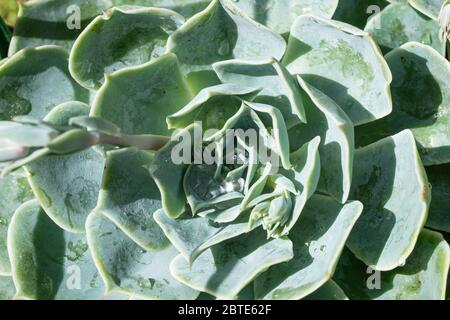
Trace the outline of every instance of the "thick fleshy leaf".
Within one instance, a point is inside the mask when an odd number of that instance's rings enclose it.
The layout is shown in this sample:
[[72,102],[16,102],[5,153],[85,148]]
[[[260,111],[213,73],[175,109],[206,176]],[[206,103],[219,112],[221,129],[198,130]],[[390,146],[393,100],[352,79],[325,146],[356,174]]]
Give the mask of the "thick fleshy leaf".
[[117,225],[134,241],[144,248],[151,250],[156,250],[169,244],[161,230],[153,219],[153,213],[162,207],[160,193],[148,169],[152,162],[154,157],[153,153],[140,150],[132,148],[108,152],[98,203],[94,211],[99,212],[110,219]]
[[405,265],[397,268],[391,271],[375,273],[375,270],[370,269],[354,256],[350,251],[346,250],[342,255],[337,268],[333,279],[338,283],[351,300],[357,300],[375,299],[386,300],[437,300],[445,298],[447,274],[449,270],[450,258],[450,251],[448,243],[444,240],[441,234],[424,229],[419,236],[415,249],[406,261]]
[[293,74],[301,74],[304,79],[336,101],[339,106],[343,109],[356,125],[366,123],[385,116],[391,112],[392,108],[389,86],[392,77],[388,67],[379,50],[369,35],[363,31],[341,22],[329,20],[310,15],[303,15],[298,18],[292,28],[289,40],[288,49],[283,61],[289,71]]
[[8,233],[8,246],[12,267],[12,273],[17,292],[17,297],[31,299],[54,299],[58,300],[87,299],[102,299],[104,291],[103,284],[88,251],[88,245],[84,236],[67,232],[57,226],[43,211],[36,200],[31,200],[20,207],[13,216]]
[[59,45],[64,47],[69,50],[73,43],[87,24],[96,16],[113,5],[109,0],[34,0],[24,3],[20,3],[20,7],[9,52],[10,56],[15,53],[24,48],[31,47],[36,47],[44,45]]
[[143,64],[161,56],[165,53],[165,47],[168,36],[184,23],[184,18],[173,11],[157,8],[118,7],[110,10],[93,20],[77,39],[71,52],[69,66],[72,75],[80,84],[90,89],[98,89],[104,82],[104,74],[108,74],[124,68]]
[[292,143],[291,150],[298,148],[311,139],[317,136],[321,136],[321,146],[319,147],[321,163],[321,171],[318,189],[334,197],[342,203],[346,202],[349,194],[351,182],[353,166],[354,136],[354,131],[352,122],[348,117],[332,99],[306,82],[301,77],[297,77],[305,93],[305,107],[308,123],[298,125],[289,130],[289,138]]
[[395,79],[391,85],[394,108],[392,114],[385,118],[357,129],[356,133],[357,144],[364,145],[407,128],[412,130],[416,139],[422,160],[425,165],[435,165],[450,162],[450,81],[450,63],[431,47],[417,43],[408,43],[390,52],[386,57]]
[[248,226],[248,217],[232,223],[222,224],[211,223],[209,219],[202,217],[171,219],[162,210],[158,210],[153,216],[163,230],[165,234],[170,241],[178,250],[188,263],[192,264],[198,256],[206,250],[213,246],[251,231]]
[[355,154],[354,170],[350,198],[360,200],[364,205],[364,211],[352,231],[347,244],[356,256],[374,269],[382,271],[391,270],[403,264],[413,249],[427,216],[431,195],[425,171],[419,157],[411,130],[405,130],[394,136],[386,138],[368,146],[357,150]]
[[331,278],[350,231],[358,218],[362,210],[362,204],[358,202],[351,202],[345,205],[340,204],[330,197],[315,195],[310,199],[297,223],[291,231],[289,237],[294,245],[294,258],[290,261],[274,266],[255,280],[255,296],[259,299],[301,299],[319,288]]
[[191,266],[181,254],[171,263],[171,272],[180,281],[196,289],[213,295],[221,299],[234,299],[244,287],[262,272],[273,265],[287,261],[292,258],[292,241],[282,238],[267,240],[266,235],[262,230],[256,230],[250,233],[216,245],[201,254]]
[[364,29],[371,34],[373,38],[385,53],[410,41],[414,41],[431,46],[438,51],[441,55],[445,55],[445,41],[440,37],[439,30],[439,26],[438,22],[422,15],[407,4],[391,4],[370,20]]
[[[26,169],[30,175],[29,180],[34,193],[41,206],[45,210],[52,220],[62,228],[71,232],[84,232],[84,227],[87,216],[96,205],[101,182],[105,159],[100,153],[91,148],[86,150],[68,155],[48,155],[27,165]],[[75,102],[69,102],[56,107],[44,120],[57,125],[67,125],[70,118],[88,114],[90,108],[83,103]]]
[[[89,246],[99,271],[106,284],[106,291],[128,294],[136,298],[153,299],[195,299],[199,293],[180,283],[171,276],[168,265],[179,252],[171,245],[161,250],[155,251],[147,251],[134,242],[120,229],[106,217],[98,213],[92,213],[87,220],[86,227]],[[165,243],[165,239],[160,239]]]
[[[358,28],[363,29],[367,23],[369,19],[379,12],[385,7],[389,4],[386,0],[342,0],[338,2],[338,6],[333,16],[333,19],[347,23],[352,25]],[[400,0],[406,3],[408,0]]]
[[25,174],[24,170],[20,170],[0,178],[0,275],[10,275],[11,270],[9,258],[7,250],[7,233],[9,224],[16,209],[25,202],[32,199],[33,195]]
[[178,13],[187,18],[188,18],[201,11],[205,9],[209,4],[211,0],[111,0],[115,6],[124,5],[129,5],[153,7],[170,9]]
[[417,9],[418,10],[422,13],[433,19],[437,20],[442,6],[445,0],[409,0],[410,5]]
[[217,84],[218,80],[212,69],[211,65],[215,62],[233,59],[267,59],[273,57],[280,61],[286,49],[286,44],[283,38],[265,27],[251,20],[234,5],[231,0],[213,0],[206,9],[189,20],[179,29],[169,37],[167,46],[169,51],[174,53],[178,56],[183,71],[187,76],[191,87],[197,92],[202,88],[212,84]]
[[348,298],[345,293],[333,280],[329,280],[323,285],[321,287],[311,294],[304,298],[304,300],[328,300],[326,301],[335,300],[348,300]]
[[427,176],[432,187],[431,190],[431,196],[432,200],[430,206],[429,214],[426,225],[431,228],[449,233],[450,233],[450,164],[443,165],[426,167]]
[[41,120],[48,112],[56,106],[64,102],[71,101],[88,101],[89,97],[88,91],[78,85],[71,77],[68,70],[68,55],[66,51],[59,47],[55,46],[42,46],[44,47],[25,49],[21,51],[8,59],[5,63],[0,66],[0,120],[9,120],[16,116],[27,115]]
[[16,291],[12,277],[8,276],[0,276],[0,301],[3,300],[10,300],[14,298],[15,296]]
[[[185,150],[179,150],[179,146],[185,146],[190,153],[195,137],[195,132],[198,128],[197,124],[193,124],[172,137],[171,141],[157,152],[151,165],[149,170],[160,191],[164,211],[170,218],[177,218],[185,212],[186,208],[186,198],[183,186],[184,175],[188,167],[188,163],[178,163],[174,162],[174,155],[180,155],[176,152],[187,151]],[[187,159],[191,161],[190,155]]]
[[10,44],[11,38],[11,32],[7,25],[5,24],[4,20],[0,16],[0,59],[6,58],[8,54],[9,42]]
[[236,5],[254,20],[265,25],[271,29],[285,36],[289,34],[291,26],[299,15],[306,14],[306,13],[320,15],[329,18],[331,18],[336,9],[339,1],[337,0],[268,0],[263,1],[259,0],[235,0]]
[[215,63],[213,67],[215,71],[222,83],[236,84],[242,86],[253,86],[262,89],[252,101],[271,105],[278,108],[282,113],[288,127],[300,121],[305,122],[307,121],[300,91],[294,77],[291,76],[288,72],[278,61],[272,59],[267,61],[258,62],[239,60],[233,60]]
[[146,134],[169,135],[170,133],[165,122],[167,116],[174,113],[189,102],[191,95],[180,71],[176,55],[168,54],[142,65],[120,70],[106,77],[105,83],[97,94],[90,115],[106,119],[120,127],[125,134]]
[[225,125],[226,121],[234,115],[241,107],[242,101],[237,98],[240,97],[244,98],[250,97],[258,91],[259,87],[243,84],[232,84],[222,84],[205,88],[200,91],[190,102],[177,112],[168,116],[167,121],[169,128],[184,128],[196,121],[202,122],[202,128],[206,130],[211,128],[220,129]]

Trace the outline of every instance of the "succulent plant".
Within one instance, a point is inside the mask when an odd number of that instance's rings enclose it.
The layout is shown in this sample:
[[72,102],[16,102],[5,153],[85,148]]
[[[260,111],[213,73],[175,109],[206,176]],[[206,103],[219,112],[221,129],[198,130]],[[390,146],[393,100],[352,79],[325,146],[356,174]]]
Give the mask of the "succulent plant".
[[[450,62],[445,58],[447,40],[439,35],[446,30],[447,1],[433,0],[388,1],[230,0],[88,0],[34,0],[22,5],[7,56],[0,65],[0,299],[315,299],[445,299],[450,261]],[[374,1],[380,11],[366,22]]]

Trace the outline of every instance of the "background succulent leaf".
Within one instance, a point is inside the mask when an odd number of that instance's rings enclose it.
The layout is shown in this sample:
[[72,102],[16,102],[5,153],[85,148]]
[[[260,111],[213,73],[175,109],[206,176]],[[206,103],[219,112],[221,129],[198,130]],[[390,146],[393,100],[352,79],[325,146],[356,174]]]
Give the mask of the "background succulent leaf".
[[410,5],[412,6],[424,14],[433,19],[437,20],[438,18],[441,7],[445,0],[409,0]]
[[11,40],[11,32],[7,25],[5,24],[4,20],[0,16],[0,59],[6,58],[8,54],[8,50],[9,44]]
[[431,196],[432,200],[430,206],[429,215],[426,224],[429,227],[441,231],[450,233],[450,192],[449,194],[450,186],[450,164],[443,165],[426,167],[427,176],[432,187],[431,190]]
[[315,291],[331,278],[346,240],[354,224],[362,211],[362,204],[358,202],[352,202],[345,205],[340,204],[330,197],[315,195],[308,202],[299,219],[289,235],[294,247],[294,256],[292,260],[272,267],[255,280],[255,296],[259,299],[300,299]]
[[449,130],[450,116],[450,84],[448,80],[450,76],[450,63],[431,47],[416,43],[408,43],[390,52],[386,57],[394,76],[393,82],[391,86],[393,101],[393,112],[386,118],[356,129],[357,144],[364,145],[388,135],[396,133],[404,129],[410,128],[415,136],[422,159],[425,165],[432,165],[450,162],[450,134]]
[[[56,106],[64,102],[71,101],[88,101],[89,97],[88,91],[81,87],[72,79],[68,70],[68,53],[60,47],[54,46],[45,46],[37,48],[24,49],[8,59],[0,68],[0,120],[9,120],[16,116],[23,115],[27,115],[41,120],[48,112]],[[44,85],[49,83],[53,84],[50,86]]]
[[152,250],[157,250],[168,246],[169,243],[161,230],[158,226],[153,218],[153,213],[162,208],[161,197],[158,188],[152,178],[148,169],[153,161],[154,154],[134,148],[129,148],[108,152],[98,202],[94,212],[99,212],[112,221],[135,242],[145,249]]
[[[352,25],[363,30],[369,19],[389,4],[388,0],[340,0],[337,7],[332,19],[347,23]],[[400,0],[396,2],[407,2],[407,0]]]
[[425,171],[419,157],[411,131],[407,130],[355,151],[355,162],[350,198],[360,200],[364,205],[364,211],[354,227],[347,243],[349,247],[356,256],[374,269],[382,271],[391,270],[401,265],[412,251],[427,217],[431,195]]
[[275,33],[250,19],[229,0],[213,0],[205,10],[191,18],[180,28],[170,36],[167,45],[168,51],[176,54],[192,88],[195,92],[204,87],[218,83],[218,79],[212,70],[212,63],[232,59],[268,59],[272,57],[278,60],[282,59],[286,46],[284,39]]
[[43,211],[36,200],[31,200],[18,208],[12,219],[8,233],[8,249],[11,259],[13,279],[17,290],[17,297],[31,299],[100,299],[104,293],[103,285],[90,256],[85,236],[67,232],[57,226]]
[[338,21],[328,20],[310,15],[303,15],[298,18],[292,27],[287,50],[283,63],[292,74],[299,74],[308,82],[332,98],[343,109],[356,125],[366,123],[385,116],[391,112],[392,106],[389,87],[392,77],[388,67],[375,44],[368,34],[354,27]]
[[[96,205],[102,177],[105,160],[101,154],[92,148],[68,155],[48,155],[27,165],[26,169],[29,175],[29,181],[35,195],[41,206],[45,210],[52,220],[62,228],[71,232],[83,233],[85,229],[85,223],[87,216]],[[54,108],[44,120],[57,125],[68,125],[69,119],[73,117],[89,114],[89,107],[85,104],[78,102],[68,102]]]
[[117,71],[107,77],[105,83],[97,94],[90,115],[108,120],[120,127],[123,133],[132,134],[146,134],[169,135],[170,133],[165,122],[167,116],[174,113],[189,102],[191,95],[180,71],[176,55],[168,54],[140,66],[131,67]]
[[213,295],[221,299],[225,298],[234,299],[244,287],[262,272],[272,265],[287,261],[292,258],[292,241],[282,238],[267,240],[265,233],[260,230],[255,231],[216,245],[204,252],[190,265],[181,254],[171,263],[171,272],[178,280],[196,289]]
[[304,91],[304,102],[308,123],[295,126],[289,130],[289,138],[292,143],[291,150],[298,148],[308,140],[317,136],[321,136],[321,144],[319,148],[321,161],[321,170],[318,190],[328,193],[342,203],[346,202],[349,195],[353,168],[354,138],[354,131],[352,122],[348,117],[336,103],[322,92],[306,82],[301,77],[297,77]]
[[[374,278],[368,279],[370,275],[374,275],[373,269],[368,271],[367,267],[348,250],[344,251],[340,260],[333,279],[337,282],[349,297],[350,299],[361,300],[373,299],[388,300],[440,300],[445,298],[445,285],[450,262],[449,260],[450,252],[448,244],[439,233],[424,229],[419,236],[415,249],[406,261],[405,265],[390,271],[382,272]],[[370,288],[366,285],[369,284]]]
[[199,293],[180,283],[171,276],[168,265],[179,252],[171,245],[161,250],[153,251],[147,251],[133,241],[111,221],[100,213],[92,213],[87,220],[86,227],[89,246],[99,271],[106,284],[106,291],[127,294],[138,298],[149,299],[183,299],[188,300],[195,299]]
[[[23,170],[20,170],[0,178],[0,275],[11,275],[11,269],[10,262],[7,250],[7,232],[12,217],[16,209],[26,201],[33,199],[33,194],[29,186],[25,172]],[[6,284],[8,280],[4,280]]]
[[[73,43],[83,29],[93,18],[107,9],[113,4],[108,0],[33,0],[25,3],[21,3],[9,51],[10,56],[22,49],[29,47],[37,47],[45,45],[58,45],[70,50]],[[75,19],[80,19],[79,24]]]
[[165,53],[165,48],[168,36],[184,23],[184,18],[173,11],[157,8],[128,8],[113,8],[92,21],[77,39],[70,56],[70,71],[74,78],[83,86],[90,89],[97,89],[104,83],[104,74],[109,74],[127,67],[143,64],[161,56]]
[[328,301],[333,300],[349,300],[344,291],[332,280],[328,280],[327,282],[314,292],[311,294],[305,297],[304,300],[324,300]]
[[392,4],[383,9],[380,13],[372,18],[365,27],[365,31],[369,32],[385,54],[386,53],[406,43],[412,41],[419,42],[430,46],[437,50],[441,55],[445,56],[445,42],[440,35],[439,25],[436,21],[425,16],[418,12],[409,5],[400,4]]
[[237,7],[238,7],[253,19],[284,36],[288,36],[291,26],[297,17],[300,15],[308,13],[320,15],[329,18],[331,18],[336,9],[339,1],[337,0],[266,0],[262,1],[258,0],[239,0],[235,2]]

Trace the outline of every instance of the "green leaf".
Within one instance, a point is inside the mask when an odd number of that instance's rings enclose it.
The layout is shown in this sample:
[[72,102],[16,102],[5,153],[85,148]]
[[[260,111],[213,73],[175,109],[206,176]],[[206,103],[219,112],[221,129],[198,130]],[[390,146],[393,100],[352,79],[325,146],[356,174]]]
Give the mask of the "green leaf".
[[432,200],[430,206],[429,214],[426,225],[431,228],[449,233],[450,233],[450,164],[443,165],[426,167],[427,176],[432,187],[431,190],[431,196]]
[[161,56],[165,53],[165,47],[168,36],[184,23],[184,18],[173,11],[157,8],[130,7],[119,8],[110,10],[94,19],[81,34],[76,41],[70,55],[70,71],[74,78],[83,86],[90,89],[98,89],[104,82],[104,75],[109,74],[127,67],[143,64]]
[[368,265],[379,271],[391,270],[403,264],[413,249],[427,216],[431,196],[425,171],[419,157],[411,130],[406,130],[394,136],[386,138],[368,146],[357,150],[355,154],[355,163],[350,198],[360,200],[364,205],[364,211],[352,231],[347,244],[354,254]]
[[212,71],[211,65],[215,62],[233,59],[267,59],[273,57],[278,60],[282,59],[286,46],[282,37],[250,19],[243,13],[229,0],[213,0],[205,10],[191,18],[179,29],[169,37],[167,48],[178,56],[183,72],[187,75],[189,83],[197,93],[201,88],[218,83],[218,79]]
[[9,120],[16,116],[23,115],[27,115],[41,120],[52,109],[56,106],[64,102],[71,101],[82,101],[84,102],[89,100],[89,92],[78,85],[71,77],[68,70],[68,55],[66,51],[59,47],[55,46],[45,46],[37,48],[24,49],[8,59],[5,63],[0,66],[0,120]]
[[162,250],[154,251],[147,251],[134,242],[120,229],[106,217],[98,213],[92,213],[87,220],[86,226],[88,241],[95,263],[106,284],[106,291],[127,294],[137,298],[148,299],[164,299],[168,300],[177,299],[189,300],[194,299],[198,296],[198,292],[187,287],[180,283],[171,276],[168,265],[179,252],[171,245]]
[[187,18],[190,17],[203,10],[208,6],[211,0],[111,0],[115,6],[124,5],[128,5],[132,4],[136,6],[146,6],[151,7],[164,8],[172,10],[178,13]]
[[305,93],[304,102],[308,124],[300,124],[294,127],[289,130],[289,138],[292,143],[291,150],[298,148],[308,141],[317,136],[321,136],[321,144],[319,148],[321,161],[321,171],[318,189],[332,196],[341,203],[346,203],[350,190],[353,166],[354,140],[354,134],[353,125],[350,119],[334,101],[323,93],[309,84],[300,77],[297,78]]
[[135,148],[129,148],[108,152],[102,184],[99,195],[98,203],[94,211],[101,213],[112,221],[124,231],[131,239],[142,247],[151,250],[157,250],[168,246],[169,243],[161,230],[158,226],[153,218],[153,213],[160,209],[162,206],[160,193],[148,169],[154,158],[154,154],[150,152],[142,151]]
[[[100,153],[92,148],[68,155],[49,155],[27,165],[26,169],[30,175],[29,180],[34,193],[41,206],[55,223],[65,230],[78,233],[84,232],[84,227],[87,216],[96,205],[105,161]],[[90,110],[87,105],[77,102],[69,102],[56,107],[44,120],[56,125],[67,125],[70,118],[87,114]]]
[[91,116],[103,118],[112,122],[121,128],[123,133],[130,134],[144,134],[171,135],[164,120],[167,116],[174,113],[189,102],[191,95],[179,69],[177,58],[174,54],[168,54],[140,66],[132,67],[117,71],[106,77],[106,81],[97,94],[91,112]]
[[326,301],[335,300],[348,300],[348,298],[343,290],[332,280],[328,280],[327,282],[314,292],[303,299],[306,300],[328,300]]
[[11,275],[11,270],[9,258],[7,250],[7,232],[12,217],[16,209],[25,202],[32,199],[33,195],[30,187],[27,181],[27,178],[23,170],[20,170],[0,178],[0,275]]
[[8,233],[8,248],[11,260],[13,277],[17,290],[17,297],[29,299],[54,299],[59,300],[92,299],[96,300],[101,299],[104,292],[103,284],[89,254],[88,245],[84,235],[69,233],[58,227],[45,213],[39,206],[37,201],[31,200],[20,207],[13,216]]
[[321,15],[328,18],[331,18],[338,5],[339,0],[254,0],[235,0],[236,5],[253,19],[256,21],[265,25],[272,30],[276,31],[284,36],[288,36],[291,26],[297,17],[307,13]]
[[10,121],[0,121],[0,140],[6,140],[10,143],[25,147],[42,147],[46,145],[51,142],[54,138],[58,136],[58,132],[54,129],[48,126],[44,125],[38,125],[28,124]]
[[437,20],[443,3],[446,1],[444,0],[409,0],[410,5],[422,13],[431,18],[435,20]]
[[295,80],[281,64],[273,59],[264,62],[256,61],[258,62],[238,60],[232,60],[215,63],[213,67],[221,82],[243,86],[254,86],[262,89],[252,101],[265,104],[271,105],[278,108],[282,113],[288,127],[294,123],[307,121],[302,100],[302,96]]
[[8,276],[0,276],[0,301],[3,300],[12,300],[15,296],[16,290],[13,281],[12,277]]
[[234,299],[245,286],[261,273],[271,266],[280,263],[290,260],[292,257],[292,242],[286,239],[282,238],[267,240],[264,232],[260,230],[256,230],[250,233],[216,245],[204,252],[190,265],[181,254],[172,263],[170,267],[173,275],[180,281],[193,288],[213,295],[221,299]]
[[7,25],[6,25],[4,21],[0,16],[0,59],[6,58],[7,57],[9,44],[11,40],[11,32]]
[[78,117],[74,117],[69,120],[69,125],[78,127],[86,129],[89,131],[95,131],[112,135],[119,135],[121,131],[119,127],[112,123],[104,119],[100,118],[85,116]]
[[[368,21],[370,19],[377,13],[389,4],[386,0],[343,0],[338,2],[338,6],[333,16],[333,19],[347,23],[352,25],[358,28],[363,29]],[[408,0],[399,0],[402,2],[406,3]],[[394,0],[398,2],[400,1],[398,0]]]
[[369,299],[390,300],[443,300],[445,297],[447,274],[449,269],[450,259],[450,251],[449,246],[443,238],[441,234],[424,229],[419,236],[416,246],[404,265],[391,271],[377,273],[365,265],[347,250],[343,253],[335,273],[333,280],[338,283],[351,300],[365,300]]
[[382,50],[385,53],[406,43],[412,41],[419,42],[430,46],[437,50],[441,55],[445,56],[445,41],[440,37],[439,30],[439,25],[436,21],[424,16],[415,10],[409,4],[391,4],[384,9],[370,20],[364,29],[370,33]]
[[392,108],[389,86],[392,77],[388,67],[378,48],[367,33],[349,25],[336,21],[328,20],[310,15],[303,15],[297,19],[292,28],[290,36],[286,55],[282,62],[292,74],[301,74],[302,78],[333,99],[343,109],[357,126],[383,117],[390,113]]
[[178,250],[186,261],[191,265],[199,255],[213,246],[251,231],[248,226],[247,218],[233,223],[221,224],[212,223],[209,219],[203,217],[171,219],[167,215],[163,210],[159,210],[154,213],[154,218],[162,229],[169,240]]
[[44,45],[58,45],[70,50],[74,41],[85,27],[92,19],[103,11],[112,6],[110,0],[36,0],[20,4],[19,11],[9,51],[10,56],[24,48],[31,47],[38,47]]
[[307,204],[297,223],[291,231],[289,236],[294,246],[294,256],[292,260],[285,263],[274,266],[255,280],[255,296],[259,299],[301,299],[319,288],[331,278],[346,240],[351,230],[362,210],[362,204],[358,202],[351,202],[345,205],[340,204],[330,197],[315,195]]
[[358,128],[356,135],[358,145],[364,145],[381,138],[408,128],[414,133],[422,159],[425,165],[434,165],[450,162],[450,81],[450,63],[431,47],[417,43],[408,43],[390,52],[386,57],[394,76],[393,82],[391,87],[394,107],[391,115],[374,123]]

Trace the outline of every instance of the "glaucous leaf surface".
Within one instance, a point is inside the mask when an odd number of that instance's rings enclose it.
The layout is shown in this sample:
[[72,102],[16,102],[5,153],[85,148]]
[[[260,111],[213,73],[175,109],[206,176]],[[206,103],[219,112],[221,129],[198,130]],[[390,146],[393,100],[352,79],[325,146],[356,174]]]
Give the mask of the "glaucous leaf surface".
[[304,300],[324,300],[328,301],[333,300],[349,300],[345,293],[334,281],[330,279],[323,285],[318,289],[311,294],[305,297]]
[[358,202],[351,202],[345,205],[340,204],[330,197],[315,195],[308,202],[297,223],[291,231],[289,237],[294,247],[294,256],[292,260],[272,267],[255,280],[255,295],[257,299],[300,299],[315,291],[330,279],[351,229],[361,213],[362,209],[362,204]]
[[171,263],[171,272],[178,280],[196,289],[213,295],[221,299],[232,299],[236,297],[242,289],[261,273],[271,266],[292,259],[293,253],[292,242],[286,238],[280,238],[267,240],[266,235],[262,230],[255,230],[255,231],[216,245],[204,252],[190,265],[181,254]]
[[144,6],[153,7],[164,8],[172,10],[178,13],[187,18],[188,18],[205,9],[209,4],[211,0],[111,0],[115,6],[126,5]]
[[21,3],[9,51],[10,56],[24,48],[31,47],[37,47],[45,45],[58,45],[70,50],[73,43],[87,24],[96,16],[112,6],[111,0],[34,0]]
[[161,196],[157,186],[153,180],[148,169],[153,161],[154,155],[152,152],[144,151],[134,148],[129,148],[108,152],[98,202],[94,212],[98,212],[107,217],[117,225],[134,241],[144,248],[151,250],[161,249],[161,247],[166,247],[169,243],[153,218],[153,214],[162,207]]
[[370,20],[366,26],[365,31],[369,32],[385,54],[386,53],[408,42],[414,41],[431,46],[438,51],[441,55],[445,56],[445,43],[439,33],[439,26],[438,22],[425,16],[408,5],[399,3],[400,4],[392,4],[388,6]]
[[251,100],[255,102],[271,105],[280,110],[288,127],[300,121],[307,122],[301,94],[294,78],[277,60],[271,59],[267,61],[259,62],[239,60],[232,60],[215,63],[213,66],[214,70],[222,83],[228,83],[243,86],[253,86],[257,88],[261,88],[256,97]]
[[[386,0],[340,0],[338,4],[337,8],[332,18],[335,20],[344,22],[352,25],[363,30],[369,20],[377,14],[385,7],[390,3]],[[399,2],[407,2],[407,0],[402,0]]]
[[54,46],[44,46],[37,48],[32,48],[24,49],[8,59],[5,63],[0,66],[0,120],[11,120],[14,116],[27,115],[39,119],[44,118],[47,113],[56,106],[64,102],[76,100],[79,101],[88,101],[89,97],[88,91],[81,87],[72,79],[68,70],[68,53],[60,47]]
[[191,18],[180,28],[170,36],[167,45],[168,51],[177,55],[184,73],[194,91],[197,92],[204,87],[218,83],[218,79],[212,69],[212,63],[232,59],[267,59],[273,57],[280,61],[286,49],[286,44],[283,38],[272,31],[250,19],[234,5],[231,0],[213,0],[205,10]]
[[[83,233],[85,229],[85,223],[87,216],[96,205],[102,177],[105,160],[102,154],[92,148],[68,155],[48,155],[27,165],[26,169],[29,175],[29,181],[35,195],[41,207],[45,210],[52,220],[62,228],[70,232]],[[70,118],[89,114],[89,107],[85,104],[78,102],[69,102],[61,105],[52,110],[44,120],[57,125],[67,125]]]
[[338,5],[339,0],[261,0],[238,0],[233,2],[235,2],[236,6],[246,13],[250,17],[254,20],[283,35],[288,36],[292,25],[297,17],[303,14],[312,14],[321,15],[327,18],[331,18]]
[[[179,252],[171,245],[159,250],[146,251],[131,239],[109,219],[99,213],[92,213],[87,220],[86,227],[89,246],[99,271],[106,284],[106,292],[116,292],[130,295],[137,298],[150,299],[184,299],[189,300],[194,299],[198,296],[198,292],[182,284],[173,278],[169,269],[169,265]],[[167,243],[166,239],[161,239],[162,243]]]
[[107,76],[105,83],[97,93],[90,115],[108,120],[120,127],[123,133],[130,134],[145,134],[166,135],[170,134],[165,121],[167,116],[174,113],[189,102],[191,94],[180,71],[177,58],[174,54],[168,54],[142,65],[123,69],[115,72]]
[[426,167],[426,172],[431,186],[431,196],[432,200],[430,206],[429,214],[426,225],[431,228],[448,233],[450,233],[450,164],[445,164],[443,165]]
[[355,151],[355,161],[350,199],[360,199],[364,206],[364,210],[354,227],[347,243],[352,252],[360,259],[373,268],[382,271],[391,270],[403,264],[406,259],[412,251],[426,219],[431,198],[431,192],[424,169],[416,148],[414,138],[411,131],[407,130]]
[[414,250],[403,265],[393,270],[376,274],[373,270],[370,270],[347,249],[342,255],[335,273],[333,280],[338,283],[351,300],[365,300],[369,299],[390,300],[441,300],[445,298],[445,287],[450,261],[450,251],[448,243],[444,240],[441,234],[423,228]]
[[111,9],[92,21],[76,40],[70,56],[70,71],[74,78],[83,86],[90,89],[98,89],[104,82],[104,75],[129,67],[143,64],[164,55],[168,36],[184,23],[184,18],[173,11],[159,8],[147,8],[143,7],[135,8],[120,7]]
[[0,276],[0,301],[3,300],[11,300],[14,298],[16,291],[13,280],[11,276]]
[[25,202],[33,198],[33,194],[29,186],[25,172],[22,169],[0,178],[0,275],[10,275],[11,271],[10,263],[7,248],[7,232],[12,217],[16,209]]
[[445,0],[409,0],[410,5],[417,9],[418,10],[422,13],[433,19],[437,20],[441,9],[441,7]]
[[342,203],[345,203],[349,194],[353,168],[354,134],[353,124],[346,114],[342,110],[334,101],[322,92],[306,82],[299,75],[298,80],[304,92],[304,101],[306,116],[308,123],[295,126],[289,130],[289,139],[292,143],[291,149],[298,148],[307,141],[317,136],[321,136],[321,144],[319,148],[321,161],[321,171],[318,189],[334,197]]
[[332,98],[343,109],[356,125],[366,123],[385,116],[391,112],[392,108],[389,87],[392,78],[389,69],[378,48],[367,33],[352,26],[338,21],[329,20],[311,15],[303,15],[297,19],[292,27],[287,50],[283,63],[292,74],[300,74],[302,78]]
[[49,299],[64,300],[87,299],[101,299],[104,292],[103,284],[96,269],[89,252],[87,243],[84,235],[70,233],[58,227],[43,211],[36,200],[30,200],[21,206],[13,216],[8,233],[8,246],[12,267],[12,273],[18,297],[28,299]]

